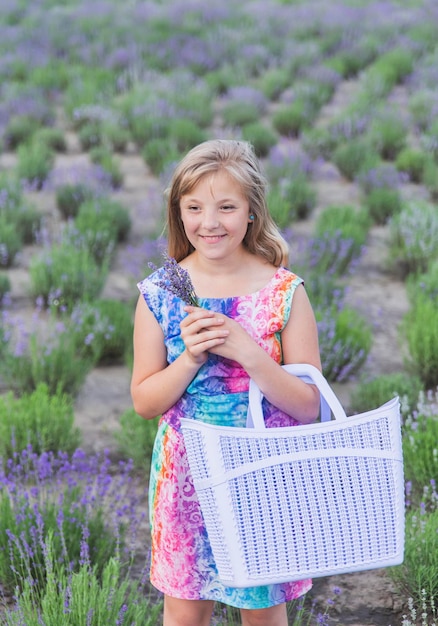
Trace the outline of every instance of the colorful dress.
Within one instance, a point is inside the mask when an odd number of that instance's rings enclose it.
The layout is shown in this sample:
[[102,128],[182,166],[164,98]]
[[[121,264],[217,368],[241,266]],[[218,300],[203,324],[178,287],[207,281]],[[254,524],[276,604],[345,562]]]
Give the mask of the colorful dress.
[[[248,374],[237,362],[210,354],[207,362],[202,366],[180,400],[165,413],[160,420],[152,457],[149,496],[149,507],[152,536],[151,581],[156,588],[170,596],[183,599],[206,599],[219,601],[231,606],[248,609],[264,608],[297,598],[311,588],[311,580],[246,588],[229,588],[220,582],[188,465],[180,424],[180,417],[188,417],[213,424],[242,427],[246,425],[249,379]],[[249,295],[217,299],[200,299],[200,306],[222,313],[239,322],[266,352],[278,363],[282,362],[280,335],[289,317],[296,287],[304,281],[285,268],[279,268],[269,282],[260,290]],[[180,299],[158,285],[165,279],[163,269],[159,269],[137,285],[163,331],[169,364],[184,351],[179,324],[186,314],[183,310],[184,304]],[[265,401],[264,411],[267,427],[298,425],[297,421]]]

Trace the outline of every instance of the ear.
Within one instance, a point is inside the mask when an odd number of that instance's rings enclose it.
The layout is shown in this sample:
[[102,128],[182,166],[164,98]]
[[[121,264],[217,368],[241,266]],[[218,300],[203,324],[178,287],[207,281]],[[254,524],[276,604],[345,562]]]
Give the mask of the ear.
[[254,214],[250,213],[252,214],[249,214],[248,221],[248,223],[252,223],[253,222],[255,218]]

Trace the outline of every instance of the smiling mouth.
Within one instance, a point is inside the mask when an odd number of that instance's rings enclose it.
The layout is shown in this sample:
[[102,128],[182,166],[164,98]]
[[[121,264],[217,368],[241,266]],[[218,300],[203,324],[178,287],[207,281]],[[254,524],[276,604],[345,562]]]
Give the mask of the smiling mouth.
[[223,237],[224,239],[225,235],[203,235],[205,236],[201,236],[201,238],[208,242],[214,243],[215,242],[220,241]]

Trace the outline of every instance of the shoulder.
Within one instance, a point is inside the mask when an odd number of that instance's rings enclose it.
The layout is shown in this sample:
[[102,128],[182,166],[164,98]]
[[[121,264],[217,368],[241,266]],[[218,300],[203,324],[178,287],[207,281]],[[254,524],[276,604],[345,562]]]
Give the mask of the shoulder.
[[291,289],[293,292],[299,285],[304,284],[304,280],[294,272],[283,266],[280,266],[275,273],[273,277],[273,282],[276,287],[282,287],[285,289]]

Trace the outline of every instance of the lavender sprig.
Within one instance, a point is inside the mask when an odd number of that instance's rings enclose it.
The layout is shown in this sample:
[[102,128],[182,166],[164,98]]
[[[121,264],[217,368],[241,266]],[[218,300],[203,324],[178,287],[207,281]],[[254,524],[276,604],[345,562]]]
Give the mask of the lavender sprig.
[[193,306],[200,306],[188,271],[180,266],[175,259],[165,254],[165,260],[163,266],[165,277],[157,283],[161,288],[166,289],[181,299],[187,304]]

